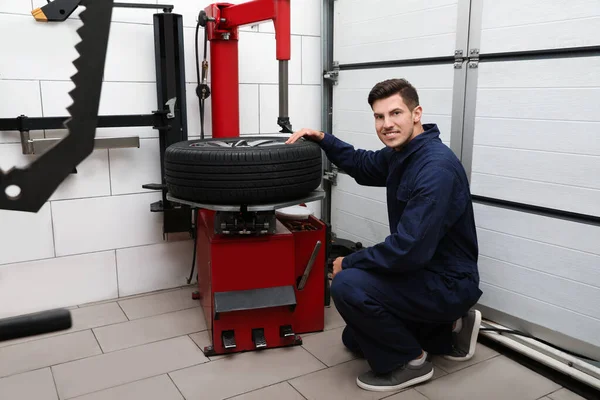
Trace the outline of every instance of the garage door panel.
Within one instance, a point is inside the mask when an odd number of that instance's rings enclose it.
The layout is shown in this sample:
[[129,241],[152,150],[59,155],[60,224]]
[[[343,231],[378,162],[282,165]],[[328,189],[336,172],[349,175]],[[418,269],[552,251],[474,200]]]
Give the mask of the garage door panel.
[[505,200],[520,203],[524,203],[547,208],[555,208],[570,212],[589,215],[599,215],[598,206],[600,202],[600,190],[546,183],[517,178],[472,172],[472,193],[484,193],[486,197]]
[[[423,110],[423,123],[436,123],[441,131],[440,139],[449,146],[451,127],[452,100],[452,90],[454,83],[454,69],[452,64],[439,64],[435,65],[340,70],[338,83],[333,90],[333,134],[359,149],[378,150],[384,147],[376,134],[373,113],[367,101],[368,93],[377,82],[392,78],[405,78],[417,88]],[[363,219],[372,220],[371,212],[376,207],[381,207],[380,203],[365,202],[362,198],[376,198],[385,204],[386,198],[383,188],[366,187],[360,186],[351,178],[345,175],[338,175],[338,184],[332,188],[332,227],[334,231],[348,229],[349,220],[364,226]],[[382,233],[375,234],[373,230],[360,228],[364,239],[376,243],[384,239],[389,231],[386,224]],[[344,203],[344,208],[340,208],[338,202]]]
[[598,201],[600,186],[600,115],[600,78],[596,72],[600,67],[600,57],[579,57],[573,58],[486,62],[479,65],[473,153],[472,158],[472,192],[477,195],[591,215],[600,215],[600,208],[592,206]]
[[479,268],[481,281],[496,286],[510,288],[511,291],[528,296],[534,299],[594,318],[600,319],[600,309],[596,303],[591,303],[588,299],[600,299],[600,289],[597,287],[545,273],[518,265],[505,262],[482,255],[479,260]]
[[525,119],[538,119],[568,121],[598,121],[599,117],[598,112],[600,105],[600,88],[542,88],[516,89],[512,88],[494,89],[480,88],[477,93],[477,117],[499,117]]
[[[419,101],[425,112],[441,115],[451,115],[452,105],[452,88],[442,89],[420,89],[417,87],[419,97]],[[336,93],[334,99],[336,110],[347,111],[346,110],[368,112],[372,123],[373,121],[373,113],[367,101],[371,88],[367,89],[344,89],[340,88]]]
[[[573,58],[548,58],[519,61],[485,62],[479,65],[478,87],[483,88],[527,88],[586,87],[600,87],[600,75],[596,72],[600,70],[600,57],[596,56]],[[600,8],[600,1],[598,2]]]
[[540,120],[531,119],[527,120],[500,118],[477,117],[475,121],[475,132],[474,145],[492,146],[533,150],[600,156],[600,122]]
[[[599,339],[596,333],[600,327],[600,320],[589,315],[597,315],[596,304],[600,304],[600,253],[600,226],[586,224],[483,204],[475,203],[474,207],[480,252],[481,288],[484,293],[480,301],[483,305],[506,313],[531,323],[537,324],[589,343],[598,343]],[[579,328],[572,330],[574,324]]]
[[385,10],[385,14],[387,18],[409,14],[413,14],[452,5],[456,5],[457,0],[428,0],[426,3],[421,0],[406,0],[401,2],[385,0],[336,0],[335,10],[337,18],[334,25],[353,23],[364,21],[369,21],[376,22],[382,20],[382,10]]
[[504,1],[490,0],[483,0],[481,40],[480,54],[490,53],[564,48],[571,47],[593,46],[600,44],[600,6],[597,0],[575,0],[567,2],[540,2],[536,0],[508,0]]
[[[349,141],[356,147],[360,147],[365,145],[372,149],[381,148],[383,145],[376,136],[374,120],[371,112],[350,111],[346,110],[340,110],[336,112],[333,124],[333,131],[341,140]],[[423,124],[432,123],[437,124],[440,131],[440,139],[449,146],[451,129],[451,116],[427,113],[423,113],[422,120]],[[369,141],[360,143],[351,141],[354,139],[348,139],[347,133],[356,133],[365,135]]]
[[420,1],[396,2],[374,2],[370,0],[339,0],[334,3],[334,59],[341,64],[410,59],[428,57],[448,56],[454,53],[456,38],[456,25],[458,9],[458,1],[442,1],[424,2]]
[[600,320],[586,316],[576,312],[535,299],[523,294],[519,294],[507,289],[498,287],[483,282],[479,285],[483,293],[480,304],[505,313],[531,323],[536,324],[566,335],[597,346],[600,345],[600,336],[596,334],[600,329]]
[[[344,174],[339,174],[337,182],[336,191],[344,194],[350,193],[382,203],[386,204],[386,189],[383,187],[374,187],[358,185],[354,179],[348,175]],[[376,207],[379,205],[374,203],[370,206]]]
[[378,243],[384,241],[389,234],[389,230],[388,226],[375,222],[364,217],[359,217],[354,213],[338,210],[336,229],[347,231],[359,237],[370,241],[374,243]]
[[568,186],[564,189],[569,191],[572,186],[587,188],[600,189],[600,157],[571,154],[567,154],[516,149],[481,146],[474,146],[473,172],[485,173],[549,183],[556,183]]
[[376,222],[386,227],[389,227],[386,202],[375,201],[366,197],[362,197],[348,192],[339,191],[339,196],[337,197],[336,206],[339,210],[346,212],[355,214],[357,210],[363,210],[368,209],[369,211],[367,215],[368,219],[374,222]]
[[517,265],[567,279],[577,282],[582,282],[595,287],[600,287],[600,256],[559,246],[521,237],[508,233],[495,231],[484,228],[477,228],[480,255],[508,263]]
[[414,86],[419,90],[436,88],[447,89],[453,87],[454,71],[452,64],[440,64],[436,65],[408,66],[398,67],[376,68],[341,70],[339,76],[339,81],[338,85],[334,87],[334,93],[341,89],[348,89],[352,88],[365,89],[370,90],[377,83],[384,80],[394,78],[405,78]]
[[335,135],[341,140],[350,143],[357,149],[362,149],[376,151],[382,149],[384,146],[375,133],[369,134],[359,133],[355,132],[351,132],[340,130],[336,130],[337,134]]
[[[600,256],[600,226],[585,224],[531,213],[515,211],[504,208],[475,203],[474,208],[477,227],[508,234],[519,237],[582,252]],[[517,248],[512,249],[516,255],[527,252],[527,245],[523,244]]]

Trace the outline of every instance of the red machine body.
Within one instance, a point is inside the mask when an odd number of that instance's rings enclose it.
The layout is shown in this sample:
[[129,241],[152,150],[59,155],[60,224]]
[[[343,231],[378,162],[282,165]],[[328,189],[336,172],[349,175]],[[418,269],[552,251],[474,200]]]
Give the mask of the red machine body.
[[[212,344],[204,350],[206,355],[211,355],[301,344],[300,333],[324,330],[326,225],[312,216],[298,225],[288,221],[277,221],[275,232],[253,236],[215,233],[215,211],[200,209],[197,227],[197,267],[200,297]],[[209,21],[206,26],[211,58],[212,138],[239,137],[239,63],[238,54],[239,26],[269,20],[274,22],[276,37],[276,58],[280,64],[280,119],[287,119],[287,62],[290,58],[291,48],[290,23],[290,0],[253,0],[242,4],[216,3],[204,8]],[[300,290],[298,285],[316,248],[318,249],[307,280]]]
[[[324,330],[325,248],[326,226],[313,216],[303,224],[312,226],[311,230],[301,230],[284,226],[287,222],[278,221],[276,234],[248,237],[231,236],[214,234],[215,211],[200,210],[198,225],[197,260],[199,289],[202,307],[213,345],[205,350],[207,355],[222,354],[258,349],[253,334],[253,330],[262,330],[267,348],[295,345],[301,343],[300,333]],[[303,289],[298,291],[298,285],[318,240],[323,244],[318,251],[311,271]],[[230,332],[235,338],[235,348],[226,349],[223,340],[223,332]],[[285,327],[295,334],[285,337],[282,333]]]
[[238,44],[239,36],[238,27],[249,24],[273,19],[275,29],[276,41],[276,59],[282,61],[290,60],[291,48],[290,21],[290,0],[254,0],[236,5],[229,3],[217,3],[209,5],[205,9],[207,16],[214,19],[214,23],[210,23],[206,25],[208,39],[210,43],[211,62],[214,66],[211,70],[212,102],[212,138],[238,137],[240,129],[239,124],[239,97]]

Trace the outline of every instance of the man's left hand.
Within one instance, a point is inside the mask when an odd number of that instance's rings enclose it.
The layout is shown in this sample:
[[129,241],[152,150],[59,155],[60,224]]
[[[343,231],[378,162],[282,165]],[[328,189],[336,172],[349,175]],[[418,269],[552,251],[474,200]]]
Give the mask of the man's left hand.
[[342,262],[344,257],[339,257],[335,259],[333,265],[333,279],[341,270],[342,272]]

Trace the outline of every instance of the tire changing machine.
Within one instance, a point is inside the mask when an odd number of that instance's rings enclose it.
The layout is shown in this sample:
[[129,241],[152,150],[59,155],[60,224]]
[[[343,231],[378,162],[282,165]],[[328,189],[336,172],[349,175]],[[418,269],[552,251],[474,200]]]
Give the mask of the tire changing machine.
[[[275,214],[277,209],[325,198],[324,192],[316,191],[300,199],[270,204],[247,204],[225,205],[197,203],[167,195],[168,201],[189,206],[196,210],[196,259],[199,293],[212,344],[203,350],[207,356],[303,344],[300,333],[324,330],[324,309],[326,286],[326,260],[328,229],[323,222],[313,216],[301,221],[281,219]],[[212,91],[212,138],[239,137],[238,26],[270,20],[275,23],[277,55],[279,62],[279,123],[284,133],[292,133],[287,113],[288,103],[288,61],[290,57],[290,0],[254,0],[241,4],[218,3],[207,6],[200,14],[199,21],[206,28],[206,40],[210,41],[212,90],[208,90],[205,80],[199,84],[198,93],[202,100]],[[207,64],[205,59],[202,67],[206,74]]]

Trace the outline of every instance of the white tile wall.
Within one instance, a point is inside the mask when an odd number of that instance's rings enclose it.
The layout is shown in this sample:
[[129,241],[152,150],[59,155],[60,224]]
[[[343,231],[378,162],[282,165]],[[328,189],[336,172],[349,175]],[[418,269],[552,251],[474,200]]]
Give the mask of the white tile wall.
[[187,284],[187,279],[191,270],[193,250],[193,240],[182,241],[135,247],[117,250],[117,264],[119,283],[119,296],[127,296],[154,290],[164,289]]
[[313,84],[320,85],[322,81],[322,73],[323,69],[322,64],[321,41],[320,37],[310,37],[306,36],[302,38],[302,52],[303,56],[302,63],[302,84]]
[[160,193],[152,193],[59,201],[54,202],[52,207],[55,238],[55,244],[57,256],[98,251],[157,243],[162,242],[162,215],[150,212],[150,204],[161,199]]
[[138,193],[148,193],[148,190],[142,188],[142,184],[155,183],[160,183],[161,178],[160,163],[157,162],[160,156],[159,138],[154,139],[140,139],[140,148],[109,149],[110,167],[110,179],[112,194],[114,195]]
[[[50,208],[50,203],[46,203],[37,213],[30,213],[2,210],[0,210],[0,240],[2,252],[0,250],[0,264],[5,264],[29,260],[33,260],[54,257],[54,252],[51,211]],[[0,276],[0,281],[5,281],[1,275]]]
[[[114,251],[108,251],[67,257],[61,257],[45,260],[5,265],[0,266],[0,318],[48,309],[108,299],[117,297],[117,278]],[[35,248],[35,238],[30,238],[28,242],[31,249]]]
[[[250,32],[240,32],[239,37],[239,75],[240,83],[267,83],[278,84],[278,77],[279,66],[276,56],[276,44],[275,35]],[[291,36],[291,58],[288,65],[288,78],[290,84],[301,84],[301,68],[302,64],[301,57],[302,48],[301,37],[297,36]]]
[[[5,63],[3,61],[0,65],[0,94],[0,118],[15,118],[21,115],[25,115],[31,117],[38,117],[42,116],[40,90],[40,85],[38,81],[28,81],[4,80],[3,67]],[[20,140],[19,132],[12,131],[8,132],[0,131],[0,143],[19,142]],[[33,131],[29,133],[33,139],[43,137],[43,132],[39,131]]]
[[[147,127],[98,128],[97,137],[140,136],[140,148],[96,150],[77,167],[77,174],[72,174],[64,181],[38,213],[0,212],[0,315],[17,314],[51,307],[66,306],[184,285],[191,266],[193,245],[191,240],[165,241],[162,232],[162,214],[150,212],[150,204],[160,199],[159,193],[142,189],[142,184],[160,182],[159,131]],[[81,40],[75,30],[82,25],[78,16],[85,7],[80,7],[65,23],[37,23],[31,16],[31,9],[45,5],[46,0],[20,1],[0,1],[0,37],[11,39],[0,41],[0,53],[11,55],[0,60],[0,118],[15,118],[22,114],[30,116],[68,116],[66,108],[73,102],[68,93],[74,88],[70,78],[75,72],[72,62],[78,55],[73,46]],[[99,111],[100,115],[146,114],[158,109],[156,98],[153,19],[154,10],[114,9],[113,14]],[[278,63],[275,57],[276,42],[271,22],[240,28],[239,55],[240,107],[240,133],[246,135],[278,133]],[[294,128],[309,127],[320,128],[321,122],[321,0],[294,0],[292,4],[291,60],[289,64],[289,113]],[[188,133],[190,138],[200,137],[200,123],[196,84],[194,40],[197,12],[214,2],[210,0],[174,0],[175,12],[183,15]],[[22,155],[19,132],[0,132],[0,169],[27,165],[37,157]],[[32,137],[64,137],[66,130],[31,131]],[[206,103],[205,134],[211,137],[211,98]],[[320,204],[310,204],[319,216]],[[201,29],[199,45],[202,54],[203,33]],[[246,0],[232,0],[236,4]]]
[[[298,130],[302,128],[321,129],[321,86],[295,85],[290,85],[289,90],[289,111],[290,121],[294,130]],[[281,128],[277,124],[277,120],[279,112],[278,85],[260,85],[260,132],[270,134],[278,132]]]
[[[322,1],[318,0],[292,0],[290,4],[291,10],[291,33],[296,35],[315,36],[321,36],[321,5]],[[272,33],[274,32],[274,26],[272,22],[267,22],[260,25],[260,31]]]
[[61,184],[51,197],[50,200],[59,200],[79,198],[105,196],[110,195],[109,165],[108,160],[108,150],[103,149],[93,150],[91,155],[81,162],[77,167],[77,173],[69,175]]

